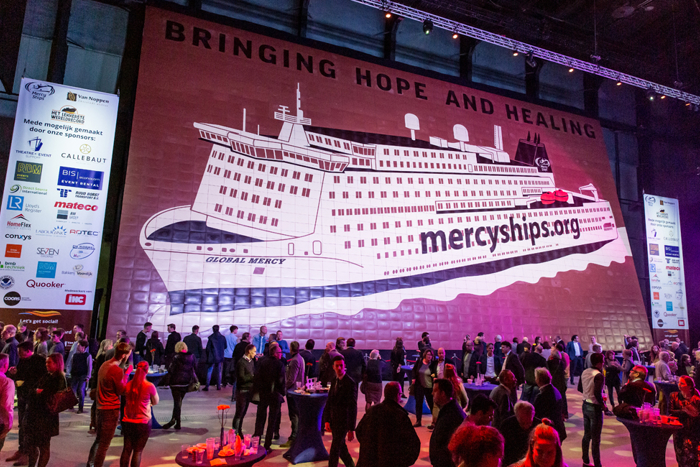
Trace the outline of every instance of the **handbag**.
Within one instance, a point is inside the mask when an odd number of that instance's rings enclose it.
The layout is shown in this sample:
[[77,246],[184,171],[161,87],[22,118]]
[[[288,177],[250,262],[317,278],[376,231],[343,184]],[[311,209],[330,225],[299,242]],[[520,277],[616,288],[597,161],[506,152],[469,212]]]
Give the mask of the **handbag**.
[[48,409],[51,414],[57,414],[75,406],[79,402],[75,394],[71,388],[67,388],[57,392],[57,393],[52,396],[48,403]]
[[415,396],[415,388],[414,384],[416,383],[413,383],[409,385],[408,392],[409,396]]
[[201,384],[200,383],[198,377],[197,377],[195,372],[193,371],[190,382],[188,386],[186,391],[187,393],[194,392],[198,392],[200,389]]

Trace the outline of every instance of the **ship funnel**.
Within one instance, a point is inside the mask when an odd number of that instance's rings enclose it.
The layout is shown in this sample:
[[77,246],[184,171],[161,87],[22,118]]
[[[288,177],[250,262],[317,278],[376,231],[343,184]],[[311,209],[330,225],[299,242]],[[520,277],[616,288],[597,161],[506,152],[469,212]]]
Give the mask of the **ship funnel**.
[[303,110],[301,110],[301,100],[300,85],[298,82],[297,86],[296,97],[296,114],[299,120],[303,119]]
[[503,144],[502,127],[497,125],[494,125],[494,147],[500,151],[503,151]]
[[469,142],[468,130],[462,125],[461,124],[457,124],[453,126],[453,133],[454,137],[457,141],[464,142]]
[[407,113],[405,116],[405,127],[411,130],[411,139],[415,141],[415,131],[420,130],[420,126],[418,117],[414,114]]

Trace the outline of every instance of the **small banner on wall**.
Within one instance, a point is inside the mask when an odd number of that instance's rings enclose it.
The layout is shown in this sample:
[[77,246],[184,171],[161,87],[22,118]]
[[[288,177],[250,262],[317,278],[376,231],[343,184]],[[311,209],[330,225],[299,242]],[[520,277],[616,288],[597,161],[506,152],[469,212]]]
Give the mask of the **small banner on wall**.
[[0,314],[5,322],[25,321],[37,325],[71,326],[74,319],[88,320],[93,306],[118,105],[118,96],[29,79],[22,79],[0,215],[0,234],[3,240],[0,267]]
[[668,198],[647,194],[644,196],[650,283],[652,323],[655,335],[658,339],[665,338],[686,337],[689,327],[685,289],[681,235],[678,203],[678,199]]

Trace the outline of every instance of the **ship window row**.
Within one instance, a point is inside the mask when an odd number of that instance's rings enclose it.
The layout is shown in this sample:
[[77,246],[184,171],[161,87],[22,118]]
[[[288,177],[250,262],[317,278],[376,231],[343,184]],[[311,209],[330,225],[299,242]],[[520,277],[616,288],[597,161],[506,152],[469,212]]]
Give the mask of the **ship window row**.
[[[310,173],[305,173],[294,170],[292,170],[292,178],[299,181],[302,175],[304,175],[304,181],[309,183],[313,182],[314,175]],[[266,173],[267,165],[263,163],[258,163],[258,172]],[[269,173],[276,176],[278,172],[278,167],[270,166]],[[282,169],[280,174],[282,177],[286,177],[290,174],[288,169]],[[232,171],[227,169],[224,172],[224,178],[231,178]],[[248,161],[247,167],[250,169],[255,169],[255,161]],[[239,158],[238,163],[239,166],[243,166],[245,162],[243,158]],[[218,159],[223,160],[224,153],[218,153],[219,155]],[[207,171],[211,173],[214,166],[209,165]],[[219,170],[214,172],[216,175],[220,174],[220,167],[214,167]],[[234,156],[229,156],[229,162],[235,160]],[[217,153],[215,150],[212,157],[216,158]]]
[[[341,141],[337,139],[319,135],[317,134],[307,133],[310,141],[314,141],[328,146],[341,148]],[[342,146],[344,149],[349,151],[351,148],[349,143],[345,141],[342,141]]]
[[[225,186],[221,186],[219,192],[221,194],[226,195],[228,189],[228,196],[232,198],[239,198],[244,201],[247,201],[249,196],[248,192],[242,191],[239,194],[239,190],[233,188],[229,188]],[[272,199],[268,197],[263,197],[262,205],[267,206],[272,206]],[[260,201],[260,195],[252,195],[251,202],[258,204]],[[277,199],[274,204],[274,208],[281,209],[282,205],[282,200]],[[303,189],[301,193],[304,193]]]
[[[246,219],[250,222],[257,222],[263,225],[267,225],[269,219],[270,220],[270,225],[274,227],[278,226],[279,219],[275,218],[270,219],[266,216],[262,215],[259,216],[252,212],[248,212],[248,216],[243,210],[235,210],[230,207],[226,207],[225,212],[224,210],[226,216],[233,217],[235,211],[235,217],[238,219]],[[214,211],[218,213],[222,213],[223,205],[217,203],[215,204]]]
[[[383,245],[391,245],[391,237],[385,237],[382,239]],[[361,248],[365,247],[365,240],[360,238],[357,242],[357,247]],[[370,242],[371,246],[379,246],[379,238],[374,238]],[[345,241],[344,244],[345,249],[350,249],[352,246],[352,241]],[[401,236],[397,236],[395,240],[396,244],[401,244],[403,240]],[[411,242],[413,241],[413,235],[408,235],[408,241]],[[416,251],[417,254],[417,248]]]
[[[440,184],[454,184],[455,182],[459,185],[463,183],[468,185],[471,184],[478,185],[480,180],[482,185],[500,185],[543,186],[551,185],[549,180],[538,180],[488,179],[468,178],[464,179],[460,178],[437,178],[437,183]],[[372,177],[372,184],[392,184],[392,177]],[[358,177],[360,184],[368,184],[369,177],[363,176]],[[355,180],[355,176],[346,176],[345,180],[347,184],[353,184]],[[396,177],[395,184],[402,184],[404,179],[403,177]],[[341,176],[334,176],[334,184],[341,183]],[[406,177],[407,184],[414,184],[414,177]],[[417,184],[424,184],[425,177],[417,177]],[[435,178],[428,176],[428,184],[435,184]],[[379,181],[383,178],[383,182]]]
[[229,144],[229,139],[220,135],[202,130],[200,130],[200,134],[203,138],[211,140],[216,140],[222,142],[226,144]]
[[[309,163],[317,164],[321,167],[327,170],[342,170],[346,164],[342,163],[332,163],[326,160],[315,157],[297,153],[285,150],[264,148],[255,147],[235,141],[231,141],[231,148],[237,152],[261,159],[276,160],[281,161],[285,158],[302,161]],[[227,162],[234,163],[235,157],[230,155]],[[242,166],[244,164],[243,159],[239,157],[237,164]],[[247,165],[252,168],[251,161]]]
[[[461,197],[473,197],[517,196],[517,191],[513,190],[492,190],[477,190],[462,190]],[[392,198],[411,198],[411,191],[406,191],[400,192],[398,191],[391,191]],[[450,190],[444,190],[444,197],[460,197],[459,190],[448,191]],[[362,191],[357,191],[353,194],[355,199],[362,199],[363,195]],[[375,193],[373,190],[366,193],[368,199],[375,199]],[[381,198],[389,198],[388,191],[380,191],[379,193]],[[350,199],[350,192],[345,191],[341,193],[343,199]],[[435,198],[443,197],[443,191],[434,191]],[[331,191],[328,194],[329,199],[336,199],[336,192]],[[416,190],[412,196],[416,198],[421,198],[421,192]],[[433,192],[429,191],[425,191],[425,197],[430,198]]]
[[[431,205],[427,205],[423,206],[398,206],[382,208],[383,207],[375,208],[354,208],[354,215],[388,214],[418,212],[430,212],[435,210],[435,207]],[[331,209],[331,216],[348,216],[353,215],[353,209]]]
[[[237,198],[238,190],[234,188],[230,188],[224,185],[220,185],[219,193],[224,195],[228,192],[229,196],[233,198]],[[302,188],[301,192],[302,196],[306,197],[310,197],[311,190],[308,188]],[[294,195],[298,194],[299,190],[297,186],[290,186],[289,193]],[[283,193],[285,192],[286,184],[278,184],[278,192]],[[242,191],[241,198],[244,199],[243,196],[247,196],[247,192]],[[259,185],[256,181],[255,186],[262,187],[262,180]],[[268,182],[268,189],[273,189],[269,187],[271,182],[270,182]],[[250,184],[250,180],[243,182]]]
[[[467,155],[463,153],[440,152],[430,151],[430,157],[444,159],[447,154],[447,159],[460,159],[460,154],[462,157],[462,159],[467,160]],[[423,156],[421,157],[428,158],[428,151],[407,150],[403,150],[403,156],[408,157],[412,154],[415,157]],[[383,155],[391,155],[391,150],[388,148],[383,148]],[[394,149],[393,154],[395,156],[400,156],[402,152],[398,149]]]

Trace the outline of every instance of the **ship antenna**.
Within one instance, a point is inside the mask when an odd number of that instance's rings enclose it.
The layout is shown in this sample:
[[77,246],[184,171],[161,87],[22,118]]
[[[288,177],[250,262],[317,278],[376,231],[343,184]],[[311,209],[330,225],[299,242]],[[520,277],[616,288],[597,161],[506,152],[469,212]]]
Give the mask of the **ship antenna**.
[[242,131],[245,132],[246,130],[246,110],[244,107],[243,112],[243,122]]
[[297,103],[296,101],[297,106],[296,113],[299,120],[303,119],[303,110],[301,110],[301,100],[300,85],[298,82],[297,87]]

